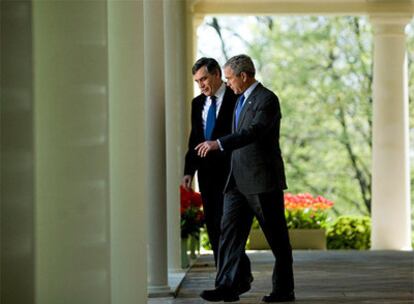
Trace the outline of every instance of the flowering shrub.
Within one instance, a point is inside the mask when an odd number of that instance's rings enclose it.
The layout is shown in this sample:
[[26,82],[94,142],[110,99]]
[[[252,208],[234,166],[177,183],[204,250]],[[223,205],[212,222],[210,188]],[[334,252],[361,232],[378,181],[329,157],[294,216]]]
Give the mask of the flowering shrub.
[[339,216],[336,220],[332,226],[328,229],[327,238],[327,243],[328,249],[356,249],[361,250],[370,248],[371,224],[371,218],[364,216]]
[[181,220],[181,237],[186,238],[190,236],[190,235],[199,238],[199,233],[200,229],[204,224],[204,215],[202,207],[202,203],[201,194],[192,190],[190,191],[185,190],[184,187],[180,186],[180,192],[181,202],[180,206]]
[[285,212],[288,228],[291,229],[297,228],[302,229],[306,229],[325,228],[327,223],[328,217],[327,210],[333,206],[333,202],[321,196],[314,197],[308,193],[293,194],[289,193],[285,193],[284,197],[285,203]]

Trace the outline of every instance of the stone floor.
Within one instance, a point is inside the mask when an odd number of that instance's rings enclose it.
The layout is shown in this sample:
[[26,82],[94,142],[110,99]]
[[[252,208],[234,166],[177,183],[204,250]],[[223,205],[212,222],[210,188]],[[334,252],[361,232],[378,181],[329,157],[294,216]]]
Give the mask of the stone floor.
[[[317,304],[369,303],[376,304],[399,304],[414,303],[414,252],[390,251],[294,251],[294,260],[296,303]],[[202,255],[187,274],[183,282],[176,298],[155,298],[147,300],[149,304],[187,304],[208,303],[197,296],[204,289],[213,288],[215,272],[211,255]],[[248,252],[251,259],[253,274],[255,278],[250,292],[242,295],[239,303],[250,304],[261,303],[261,297],[271,289],[271,276],[273,264],[273,255],[268,251]]]

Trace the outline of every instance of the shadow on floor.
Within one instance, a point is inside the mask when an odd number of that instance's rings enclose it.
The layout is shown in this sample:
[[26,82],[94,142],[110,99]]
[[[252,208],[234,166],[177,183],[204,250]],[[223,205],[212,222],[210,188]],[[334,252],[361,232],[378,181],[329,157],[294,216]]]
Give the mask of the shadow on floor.
[[[294,251],[295,290],[297,299],[295,303],[318,304],[366,303],[379,304],[414,304],[414,252],[388,251],[299,251]],[[183,282],[176,298],[159,298],[149,299],[148,304],[186,304],[209,303],[199,298],[199,293],[204,289],[210,289],[214,287],[215,268],[212,255],[202,255],[188,273]],[[254,279],[251,291],[242,295],[239,303],[250,304],[261,303],[262,296],[271,290],[271,277],[273,266],[273,257],[270,251],[251,251],[247,253],[251,260]]]

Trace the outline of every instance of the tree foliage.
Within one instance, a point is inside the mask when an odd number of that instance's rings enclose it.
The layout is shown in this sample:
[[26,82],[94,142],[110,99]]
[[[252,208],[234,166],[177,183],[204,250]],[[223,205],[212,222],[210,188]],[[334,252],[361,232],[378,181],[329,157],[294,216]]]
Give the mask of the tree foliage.
[[286,163],[290,191],[295,192],[309,191],[326,196],[337,202],[334,209],[337,213],[349,212],[360,214],[369,214],[371,205],[371,176],[370,169],[372,114],[371,83],[372,85],[371,34],[369,23],[363,18],[345,17],[330,18],[324,17],[284,17],[274,18],[272,29],[259,23],[255,29],[257,38],[249,52],[257,61],[258,71],[263,82],[276,91],[280,97],[283,115],[282,136],[282,147]]
[[[282,150],[285,160],[290,193],[309,192],[322,195],[336,202],[333,211],[337,214],[350,214],[369,215],[371,208],[372,96],[372,54],[373,36],[368,17],[323,17],[309,16],[307,17],[256,17],[254,23],[250,22],[250,33],[241,33],[222,16],[209,22],[220,35],[221,47],[224,59],[242,52],[246,52],[254,59],[260,81],[276,92],[280,98],[283,115],[281,133]],[[414,106],[414,20],[407,32],[407,46],[409,63],[410,95],[410,138],[414,141]],[[247,50],[231,50],[226,37],[241,38]]]

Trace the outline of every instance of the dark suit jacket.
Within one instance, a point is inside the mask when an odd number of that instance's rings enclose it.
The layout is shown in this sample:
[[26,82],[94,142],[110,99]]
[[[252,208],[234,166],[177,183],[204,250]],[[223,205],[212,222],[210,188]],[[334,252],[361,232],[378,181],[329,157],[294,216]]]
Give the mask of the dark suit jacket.
[[[202,94],[193,99],[192,103],[191,124],[191,131],[189,139],[188,150],[185,157],[185,161],[184,174],[193,176],[198,169],[198,180],[201,193],[214,189],[221,192],[224,188],[230,168],[230,152],[214,151],[204,158],[200,158],[194,148],[200,143],[205,142],[204,131],[202,121],[202,111],[206,100],[206,96]],[[212,136],[213,140],[231,133],[232,129],[232,118],[237,96],[227,86],[225,92]]]
[[276,95],[259,83],[245,102],[240,115],[237,128],[233,128],[233,133],[219,139],[224,150],[227,151],[232,151],[231,164],[231,173],[238,188],[243,194],[254,194],[268,192],[278,189],[282,190],[287,188],[285,177],[283,161],[279,144],[279,140],[281,113],[278,99]]

